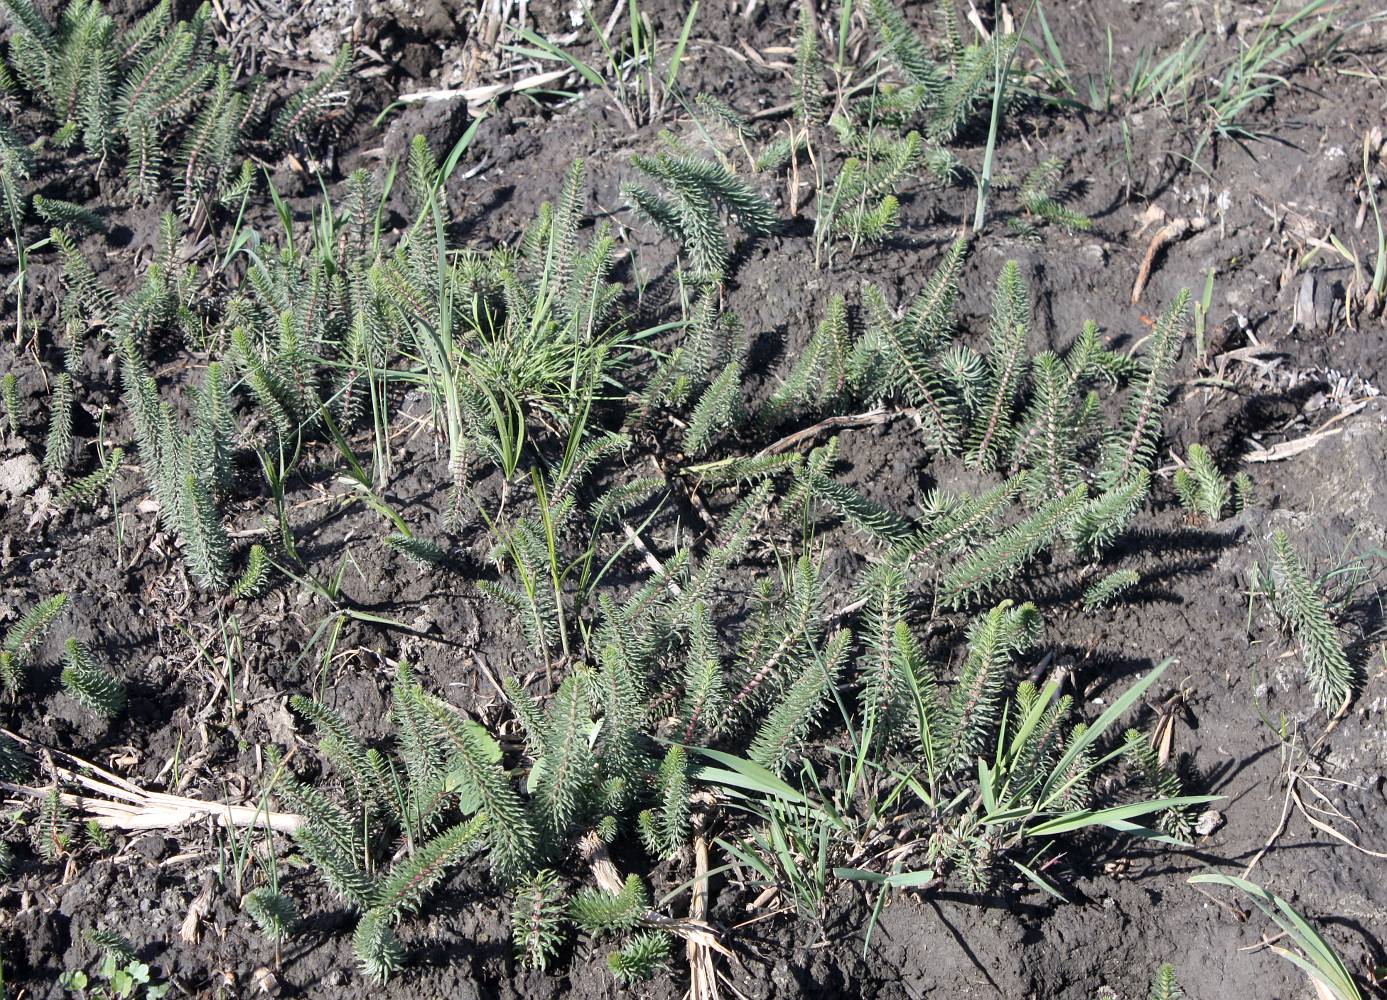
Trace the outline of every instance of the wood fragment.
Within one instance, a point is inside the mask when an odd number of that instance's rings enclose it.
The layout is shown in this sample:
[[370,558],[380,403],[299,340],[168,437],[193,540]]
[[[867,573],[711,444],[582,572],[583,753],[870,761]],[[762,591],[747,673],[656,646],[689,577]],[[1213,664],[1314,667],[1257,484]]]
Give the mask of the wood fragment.
[[[274,811],[258,807],[228,804],[146,791],[134,801],[124,799],[119,788],[59,769],[59,773],[65,780],[77,782],[97,794],[85,795],[64,792],[59,795],[60,802],[84,818],[92,821],[102,828],[126,831],[169,830],[178,828],[200,819],[210,818],[223,827],[240,829],[255,828],[287,834],[296,833],[306,821],[302,815]],[[0,781],[0,790],[29,798],[41,798],[49,794],[49,788],[34,788]]]
[[[1302,799],[1298,785],[1297,776],[1291,780],[1290,793],[1301,815],[1314,827],[1357,851],[1377,859],[1387,859],[1387,854],[1364,847],[1331,825],[1316,818],[1311,814],[1311,810]],[[1307,788],[1322,799],[1328,801],[1325,796],[1311,785],[1307,784]],[[1335,809],[1334,813],[1342,817],[1342,813]]]
[[623,532],[628,540],[641,554],[648,569],[666,581],[666,585],[672,594],[676,597],[682,596],[682,589],[677,582],[669,578],[664,565],[653,553],[636,531],[624,522],[620,522]]
[[399,95],[396,100],[404,104],[415,104],[454,100],[460,98],[467,100],[470,110],[479,110],[492,100],[507,94],[535,89],[560,81],[574,71],[570,68],[562,68],[528,76],[511,82],[466,88],[449,88],[425,90]]
[[[709,856],[707,830],[709,815],[706,811],[700,810],[693,815],[695,873],[690,895],[689,918],[706,923],[709,905]],[[685,945],[690,974],[689,1000],[721,1000],[713,951],[700,941],[690,938]],[[715,804],[715,797],[707,793],[699,793],[708,804]]]
[[1171,220],[1159,229],[1148,246],[1137,275],[1132,291],[1131,302],[1137,305],[1149,280],[1157,256],[1166,246],[1207,229],[1208,223],[1202,216],[1191,219],[1181,217]]
[[1342,433],[1342,427],[1326,431],[1312,433],[1293,440],[1281,442],[1271,447],[1244,456],[1244,460],[1251,463],[1264,463],[1284,460],[1311,449],[1326,439]]
[[1334,425],[1361,411],[1374,399],[1380,397],[1373,397],[1366,399],[1360,399],[1344,407],[1340,412],[1323,423],[1313,431],[1299,438],[1278,443],[1269,448],[1263,448],[1244,457],[1247,462],[1262,463],[1283,460],[1310,449],[1328,438],[1342,433],[1343,428],[1335,428]]
[[780,439],[758,452],[755,457],[764,457],[783,453],[816,436],[827,430],[865,427],[883,424],[909,411],[902,409],[893,409],[879,408],[859,414],[829,417],[811,426],[795,432]]
[[201,890],[189,905],[188,910],[180,926],[179,935],[180,940],[186,944],[195,944],[200,936],[201,923],[210,910],[212,899],[214,883],[209,877],[204,883]]

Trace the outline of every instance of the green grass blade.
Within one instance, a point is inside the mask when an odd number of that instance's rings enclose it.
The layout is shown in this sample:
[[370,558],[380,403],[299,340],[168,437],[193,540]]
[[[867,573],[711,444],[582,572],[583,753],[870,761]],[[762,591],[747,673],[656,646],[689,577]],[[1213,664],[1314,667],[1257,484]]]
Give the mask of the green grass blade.
[[1168,658],[1120,696],[1066,752],[1059,760],[1042,786],[1037,799],[1043,804],[1049,802],[1059,782],[1079,756],[1108,730],[1155,683],[1175,660]]
[[605,89],[605,80],[600,74],[581,60],[530,29],[521,27],[518,33],[527,41],[554,57],[566,62],[591,84],[600,89]]
[[744,758],[711,749],[691,747],[688,749],[726,766],[722,768],[704,767],[694,772],[694,779],[751,791],[790,804],[802,806],[813,806],[812,802],[803,794],[762,766]]
[[1136,817],[1162,811],[1169,808],[1178,808],[1191,805],[1200,805],[1219,800],[1220,796],[1180,796],[1142,801],[1094,810],[1085,810],[1064,815],[1027,828],[1026,833],[1032,836],[1053,836],[1095,826],[1110,826],[1113,821],[1127,820]]
[[685,50],[699,5],[697,0],[691,5],[672,55],[669,69],[665,83],[666,91],[672,91],[677,81]]
[[1243,892],[1306,953],[1303,957],[1283,948],[1273,949],[1302,969],[1315,981],[1322,984],[1339,1000],[1362,1000],[1362,996],[1350,972],[1332,948],[1314,928],[1282,898],[1263,887],[1244,879],[1217,873],[1204,873],[1188,878],[1189,885],[1209,884],[1235,888]]
[[929,870],[883,874],[862,869],[846,867],[833,868],[833,875],[837,878],[850,881],[858,881],[880,885],[890,888],[917,888],[928,885],[935,879],[935,871]]

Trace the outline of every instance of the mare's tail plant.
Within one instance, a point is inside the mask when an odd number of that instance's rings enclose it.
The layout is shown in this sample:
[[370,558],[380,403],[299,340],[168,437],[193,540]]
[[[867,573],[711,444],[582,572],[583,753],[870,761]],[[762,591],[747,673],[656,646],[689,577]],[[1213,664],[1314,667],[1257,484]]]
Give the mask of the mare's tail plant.
[[159,517],[164,529],[181,540],[186,566],[203,586],[217,591],[229,585],[231,564],[230,543],[217,503],[230,479],[229,465],[231,450],[227,439],[229,411],[219,370],[214,364],[205,378],[193,434],[187,434],[176,425],[170,405],[160,399],[158,387],[148,373],[133,341],[127,337],[121,351],[121,373],[124,397],[134,423],[143,472],[159,506]]
[[1105,442],[1099,480],[1106,489],[1125,483],[1154,460],[1159,442],[1164,410],[1170,392],[1172,372],[1186,334],[1185,319],[1190,295],[1187,289],[1181,292],[1157,323],[1146,351],[1137,361],[1137,372],[1132,381],[1132,391],[1124,408],[1118,428],[1109,434]]
[[[930,139],[944,144],[983,121],[990,107],[996,67],[1009,67],[1020,35],[999,30],[978,44],[966,44],[961,36],[951,0],[945,0],[936,6],[940,13],[945,61],[937,62],[929,46],[911,26],[893,0],[867,0],[867,15],[882,45],[884,55],[906,81],[901,93],[893,96],[897,106],[908,108],[912,117],[920,118]],[[1004,94],[1011,92],[1008,79],[1003,81]]]
[[1042,225],[1049,224],[1057,225],[1069,232],[1085,231],[1092,227],[1091,218],[1065,205],[1065,196],[1058,186],[1064,167],[1060,160],[1052,158],[1044,161],[1025,175],[1018,188],[1018,200],[1024,214],[1008,219],[1008,226],[1018,235],[1035,236]]
[[[1017,265],[1008,263],[997,279],[986,351],[977,351],[955,340],[954,309],[966,246],[959,240],[948,249],[918,295],[897,315],[879,289],[867,288],[861,321],[851,323],[845,299],[834,296],[819,329],[751,420],[743,418],[740,357],[733,359],[702,396],[685,422],[686,454],[697,458],[711,446],[716,432],[765,433],[797,420],[846,414],[866,404],[905,404],[930,451],[962,455],[966,463],[1004,478],[966,499],[933,490],[915,519],[882,507],[832,475],[837,457],[832,446],[813,450],[807,460],[765,455],[699,463],[689,468],[701,477],[790,476],[794,482],[780,509],[811,527],[816,513],[828,509],[879,546],[906,571],[912,586],[928,578],[944,606],[959,607],[982,600],[1044,554],[1067,546],[1078,560],[1094,561],[1111,549],[1148,499],[1164,410],[1181,341],[1185,295],[1178,298],[1159,323],[1146,353],[1131,358],[1106,349],[1096,324],[1088,323],[1065,350],[1029,354],[1031,302]],[[1121,389],[1127,383],[1118,424],[1104,428],[1103,393]],[[1125,573],[1090,594],[1089,605],[1104,604],[1130,583]]]
[[667,195],[638,185],[625,185],[622,193],[636,212],[680,244],[688,259],[694,276],[700,281],[716,283],[723,281],[732,258],[732,244],[721,217],[725,212],[752,237],[772,234],[779,229],[780,221],[769,201],[721,164],[675,148],[649,156],[637,155],[632,161],[643,172],[661,184]]
[[1175,472],[1173,483],[1178,500],[1190,519],[1212,524],[1228,514],[1240,512],[1248,502],[1251,491],[1251,479],[1246,473],[1240,473],[1230,481],[1218,467],[1207,448],[1199,444],[1193,444],[1188,448],[1186,465]]
[[6,424],[9,434],[13,437],[19,437],[22,414],[22,408],[17,377],[14,372],[7,372],[0,379],[0,398],[3,402]]
[[72,427],[74,398],[73,381],[66,371],[58,375],[49,404],[49,428],[44,459],[44,468],[53,473],[62,473],[71,461],[73,446],[73,431]]
[[[1164,798],[1178,798],[1182,793],[1182,784],[1173,762],[1163,760],[1146,735],[1134,729],[1128,729],[1124,737],[1124,748],[1132,770],[1142,786],[1150,792]],[[1187,842],[1194,833],[1194,819],[1184,808],[1172,807],[1160,813],[1158,822],[1162,831]]]
[[912,131],[900,139],[878,136],[865,143],[861,155],[849,157],[842,165],[831,187],[822,197],[815,225],[816,260],[823,256],[823,248],[836,240],[847,242],[851,251],[860,246],[882,242],[898,226],[899,205],[895,192],[904,177],[915,170],[924,155],[924,145],[919,133]]
[[1317,704],[1328,714],[1336,714],[1347,706],[1361,681],[1360,673],[1349,660],[1319,580],[1312,577],[1303,559],[1291,544],[1285,532],[1278,529],[1272,536],[1269,567],[1257,569],[1254,591],[1269,597],[1272,607],[1296,640],[1307,679]]
[[[185,218],[194,219],[202,208],[237,202],[253,180],[251,161],[241,157],[256,139],[265,106],[260,77],[236,83],[225,55],[216,46],[212,23],[213,6],[204,2],[186,19],[179,18],[171,0],[161,0],[123,31],[98,0],[69,0],[56,22],[49,22],[31,0],[3,0],[13,27],[7,58],[19,85],[58,122],[52,142],[61,149],[79,145],[94,158],[123,160],[127,177],[138,197],[152,198],[172,173]],[[351,48],[345,45],[329,69],[284,104],[267,138],[270,148],[282,148],[316,131],[331,129],[342,113],[342,83],[351,66]],[[2,184],[6,201],[13,201],[11,185]],[[0,180],[14,172],[0,169]],[[0,134],[0,159],[5,145]]]
[[124,711],[127,700],[127,692],[124,683],[112,673],[94,660],[87,645],[74,638],[69,638],[64,645],[64,665],[61,675],[62,686],[82,706],[99,715],[112,719]]
[[1112,571],[1086,590],[1083,596],[1084,610],[1091,610],[1112,605],[1125,593],[1140,582],[1140,576],[1134,569]]
[[1164,962],[1157,970],[1152,979],[1146,1000],[1185,1000],[1186,994],[1176,978],[1176,971],[1173,965]]
[[497,874],[514,877],[528,865],[534,838],[500,762],[500,749],[476,724],[465,721],[423,691],[403,666],[395,680],[391,716],[396,728],[395,752],[388,755],[364,745],[340,715],[318,702],[296,696],[292,707],[309,721],[319,736],[321,752],[340,774],[341,801],[290,775],[280,762],[273,793],[307,818],[294,840],[335,893],[360,913],[352,945],[363,972],[380,981],[402,970],[406,954],[395,928],[407,915],[417,912],[436,888],[466,859],[486,846]]
[[12,698],[21,691],[24,683],[25,673],[34,653],[44,640],[49,630],[68,604],[68,594],[61,593],[40,602],[21,616],[17,622],[9,627],[0,646],[0,684]]

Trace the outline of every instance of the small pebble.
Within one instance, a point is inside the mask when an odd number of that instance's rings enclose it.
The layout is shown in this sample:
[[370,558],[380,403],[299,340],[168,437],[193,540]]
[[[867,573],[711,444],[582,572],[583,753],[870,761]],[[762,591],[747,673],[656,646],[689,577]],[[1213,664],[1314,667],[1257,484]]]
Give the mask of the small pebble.
[[1224,816],[1219,810],[1209,809],[1202,812],[1196,819],[1195,828],[1196,833],[1203,838],[1211,835],[1224,824]]

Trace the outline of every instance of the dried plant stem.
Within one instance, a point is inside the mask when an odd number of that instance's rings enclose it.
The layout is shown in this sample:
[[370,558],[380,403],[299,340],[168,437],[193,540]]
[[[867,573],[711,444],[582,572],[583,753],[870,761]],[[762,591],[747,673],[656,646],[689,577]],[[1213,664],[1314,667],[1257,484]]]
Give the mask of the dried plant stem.
[[[295,833],[305,821],[301,815],[274,811],[262,807],[216,802],[145,790],[108,771],[60,751],[46,749],[5,730],[0,730],[31,752],[41,753],[51,764],[51,775],[60,783],[82,789],[82,793],[62,792],[59,797],[65,805],[104,828],[130,831],[177,828],[207,816],[227,828],[259,828],[287,834]],[[0,788],[9,794],[31,798],[43,798],[50,790],[0,781]]]
[[[697,941],[701,946],[730,957],[732,953],[718,940],[718,932],[703,919],[669,917],[649,909],[640,919],[641,926],[665,931],[689,941]],[[581,855],[587,860],[599,888],[613,895],[621,894],[625,886],[625,878],[612,860],[606,844],[594,833],[589,833],[582,838],[578,845]]]

